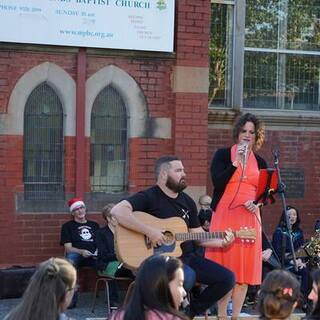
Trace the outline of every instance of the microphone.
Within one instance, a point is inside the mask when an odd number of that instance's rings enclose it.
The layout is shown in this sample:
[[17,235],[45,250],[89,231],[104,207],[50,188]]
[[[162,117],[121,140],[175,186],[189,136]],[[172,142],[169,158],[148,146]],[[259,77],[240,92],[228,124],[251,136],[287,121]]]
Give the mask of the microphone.
[[243,166],[246,167],[248,159],[249,151],[249,144],[247,141],[245,144],[245,148],[243,154]]
[[273,148],[272,153],[274,159],[274,163],[277,164],[279,163],[279,156],[280,152],[279,149],[274,149]]

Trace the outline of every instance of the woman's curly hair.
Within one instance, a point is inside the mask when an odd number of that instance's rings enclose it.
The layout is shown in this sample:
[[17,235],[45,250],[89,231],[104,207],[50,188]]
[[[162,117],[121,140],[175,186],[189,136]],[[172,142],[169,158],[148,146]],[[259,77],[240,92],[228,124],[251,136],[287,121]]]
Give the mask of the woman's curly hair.
[[255,143],[254,147],[256,151],[257,150],[260,149],[264,141],[265,136],[265,132],[263,123],[253,114],[249,113],[246,113],[236,118],[233,130],[233,139],[235,143],[238,143],[238,138],[241,131],[247,122],[251,122],[254,124],[255,128],[255,135],[256,133],[255,139]]

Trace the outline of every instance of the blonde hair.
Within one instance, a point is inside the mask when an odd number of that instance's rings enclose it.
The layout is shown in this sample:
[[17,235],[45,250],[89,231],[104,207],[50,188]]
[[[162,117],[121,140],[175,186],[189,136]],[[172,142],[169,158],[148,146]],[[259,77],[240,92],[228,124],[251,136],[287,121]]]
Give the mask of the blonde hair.
[[68,291],[74,289],[72,288],[76,281],[76,270],[72,264],[66,260],[61,258],[51,258],[41,263],[32,277],[20,303],[5,319],[8,320],[56,320],[59,318],[60,308]]

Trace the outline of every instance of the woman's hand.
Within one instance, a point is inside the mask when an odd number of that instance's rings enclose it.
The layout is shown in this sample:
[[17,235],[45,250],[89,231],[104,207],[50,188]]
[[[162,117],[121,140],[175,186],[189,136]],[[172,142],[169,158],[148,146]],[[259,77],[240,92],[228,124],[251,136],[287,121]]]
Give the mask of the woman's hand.
[[268,261],[272,254],[272,250],[269,248],[267,249],[262,251],[262,260],[264,261]]
[[246,209],[253,213],[257,212],[256,211],[259,207],[259,205],[254,204],[254,201],[253,200],[249,200],[243,205],[247,208]]

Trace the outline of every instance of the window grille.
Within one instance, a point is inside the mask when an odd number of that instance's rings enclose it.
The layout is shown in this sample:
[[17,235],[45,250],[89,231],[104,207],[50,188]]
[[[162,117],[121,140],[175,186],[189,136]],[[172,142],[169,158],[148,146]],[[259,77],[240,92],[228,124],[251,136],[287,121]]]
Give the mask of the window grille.
[[94,102],[91,117],[91,148],[90,169],[91,189],[95,192],[117,192],[126,191],[127,187],[127,127],[128,119],[126,111],[126,107],[122,98],[116,90],[111,86],[107,86],[99,93]]
[[320,85],[320,9],[319,0],[312,0],[305,2],[282,0],[275,1],[265,0],[260,1],[252,0],[247,0],[246,13],[246,29],[244,71],[243,105],[247,108],[320,111]]
[[210,72],[209,73],[209,100],[208,105],[218,107],[230,107],[232,99],[231,92],[232,79],[233,75],[232,64],[233,31],[233,24],[234,6],[233,4],[217,3],[211,3],[211,27],[209,49]]
[[235,1],[227,0],[211,0],[211,34],[209,52],[210,57],[209,94],[209,106],[220,108],[225,107],[239,108],[274,109],[296,111],[320,111],[320,5],[319,0],[302,1],[280,0],[239,0]]
[[64,199],[63,165],[63,110],[61,102],[55,91],[47,83],[43,83],[34,89],[28,98],[25,108],[24,115],[24,178],[24,196],[26,200],[43,200]]

